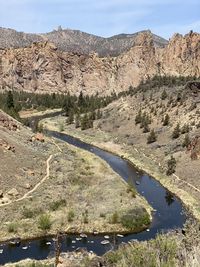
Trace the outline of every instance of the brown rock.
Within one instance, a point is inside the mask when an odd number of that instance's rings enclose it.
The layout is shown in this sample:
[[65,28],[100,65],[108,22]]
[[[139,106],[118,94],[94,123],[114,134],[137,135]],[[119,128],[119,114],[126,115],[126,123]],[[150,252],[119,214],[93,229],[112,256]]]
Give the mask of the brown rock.
[[3,198],[3,192],[4,191],[0,190],[0,198]]
[[43,142],[45,141],[44,136],[42,133],[37,133],[34,137],[34,139],[38,141]]

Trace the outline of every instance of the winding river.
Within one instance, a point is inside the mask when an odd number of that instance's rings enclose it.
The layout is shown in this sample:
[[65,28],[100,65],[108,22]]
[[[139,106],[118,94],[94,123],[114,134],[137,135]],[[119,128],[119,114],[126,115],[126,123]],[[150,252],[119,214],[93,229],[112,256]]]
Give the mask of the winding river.
[[[90,235],[80,238],[80,235],[75,235],[71,234],[61,236],[61,252],[73,251],[80,248],[85,248],[89,251],[92,251],[98,255],[102,255],[102,254],[123,242],[126,243],[134,239],[140,240],[147,240],[155,237],[157,233],[165,232],[171,229],[182,228],[186,218],[181,201],[174,196],[157,181],[153,178],[141,171],[138,171],[134,166],[124,159],[120,157],[93,146],[85,143],[75,138],[62,133],[48,131],[48,134],[70,144],[95,154],[107,162],[115,172],[119,174],[125,181],[130,181],[130,179],[140,195],[144,197],[154,209],[153,216],[153,220],[150,228],[142,232],[135,234],[127,234],[123,236],[119,235],[110,235],[109,238],[110,243],[102,246],[101,241],[105,240],[104,235],[99,234],[97,235]],[[0,245],[0,265],[10,262],[16,262],[27,258],[38,259],[45,259],[50,256],[53,256],[54,251],[55,251],[53,238],[49,237],[45,238],[40,238],[30,241],[24,241],[18,246],[11,246],[8,244],[4,244]]]

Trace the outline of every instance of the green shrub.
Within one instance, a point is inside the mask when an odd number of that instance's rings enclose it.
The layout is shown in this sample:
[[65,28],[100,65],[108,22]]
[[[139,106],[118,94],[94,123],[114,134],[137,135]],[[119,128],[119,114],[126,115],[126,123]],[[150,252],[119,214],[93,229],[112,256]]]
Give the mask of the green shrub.
[[26,218],[33,218],[34,214],[34,211],[26,207],[25,206],[22,212],[23,217]]
[[175,172],[176,166],[176,160],[172,155],[171,158],[168,160],[167,165],[167,169],[166,173],[167,175],[171,175]]
[[119,216],[117,211],[115,211],[112,215],[110,221],[111,224],[117,224],[119,221]]
[[130,230],[134,230],[141,227],[146,226],[150,224],[150,218],[148,213],[143,211],[142,213],[136,214],[136,211],[134,210],[130,210],[127,214],[123,215],[122,216],[120,220],[121,224],[125,227]]
[[62,199],[51,203],[50,205],[50,209],[53,211],[55,211],[59,209],[60,207],[64,207],[66,204],[66,200],[64,199]]
[[126,191],[128,192],[126,193],[131,193],[132,197],[135,198],[137,193],[137,192],[133,185],[129,184]]
[[172,133],[172,137],[173,139],[177,139],[180,135],[180,125],[178,122]]
[[52,223],[50,217],[51,216],[47,214],[43,214],[39,217],[38,224],[38,228],[44,231],[49,230],[51,229]]
[[9,223],[8,226],[8,232],[11,233],[16,233],[17,231],[17,224],[15,223]]
[[68,222],[72,222],[74,220],[75,214],[73,210],[70,210],[67,215],[67,218]]
[[155,133],[154,129],[152,129],[147,138],[147,144],[149,144],[155,142],[157,139],[157,137]]

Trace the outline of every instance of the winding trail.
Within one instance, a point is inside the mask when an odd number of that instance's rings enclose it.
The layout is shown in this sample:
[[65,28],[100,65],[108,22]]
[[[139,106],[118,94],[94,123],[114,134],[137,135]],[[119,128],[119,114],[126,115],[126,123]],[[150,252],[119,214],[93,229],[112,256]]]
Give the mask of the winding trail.
[[[10,204],[18,202],[23,200],[29,197],[32,193],[36,191],[38,187],[48,179],[50,175],[50,162],[52,158],[58,154],[60,153],[58,152],[59,153],[51,154],[49,157],[46,162],[46,174],[31,190],[26,193],[21,197],[17,199],[13,200],[3,204],[0,204],[0,207],[4,207],[10,205]],[[58,148],[61,153],[62,151],[63,150],[59,147],[60,146],[53,141],[55,140],[51,140],[54,145]]]

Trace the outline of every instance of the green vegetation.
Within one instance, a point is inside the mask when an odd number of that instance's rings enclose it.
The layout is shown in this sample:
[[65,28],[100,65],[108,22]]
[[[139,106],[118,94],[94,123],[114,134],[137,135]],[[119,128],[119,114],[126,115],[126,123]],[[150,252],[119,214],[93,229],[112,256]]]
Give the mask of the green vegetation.
[[17,224],[13,222],[11,223],[9,223],[8,226],[8,232],[11,233],[16,233],[17,231]]
[[188,147],[190,143],[190,139],[188,134],[185,134],[184,141],[183,139],[182,147],[186,147],[187,148]]
[[117,211],[115,211],[112,215],[110,219],[110,223],[112,224],[116,224],[119,223],[119,216]]
[[171,236],[170,237],[163,235],[158,235],[157,238],[147,242],[135,242],[128,246],[121,246],[118,250],[109,252],[105,255],[105,259],[108,264],[105,266],[122,267],[148,267],[176,267],[176,255],[178,250],[178,246],[175,238]]
[[180,125],[178,122],[174,129],[172,133],[172,137],[173,139],[177,139],[180,135],[181,131],[180,129]]
[[75,214],[73,210],[70,210],[67,215],[67,218],[68,222],[72,222],[74,220]]
[[51,228],[52,223],[50,217],[51,216],[47,214],[43,214],[39,217],[38,224],[38,228],[44,231],[50,230]]
[[54,211],[58,210],[61,206],[62,207],[66,206],[66,200],[64,199],[62,199],[51,203],[50,206],[50,210]]
[[127,193],[131,193],[131,195],[134,199],[136,196],[137,192],[134,186],[130,184],[128,184],[127,188],[126,192],[127,190]]
[[147,144],[149,144],[155,142],[157,139],[157,137],[155,133],[154,129],[152,129],[147,138]]
[[143,226],[146,226],[150,224],[150,218],[148,213],[143,211],[141,212],[140,210],[138,211],[134,209],[129,211],[125,214],[121,216],[120,221],[123,226],[130,230],[134,230],[139,228]]
[[167,175],[171,175],[175,172],[176,166],[176,160],[172,155],[171,158],[168,160],[167,165],[167,169],[166,173]]

